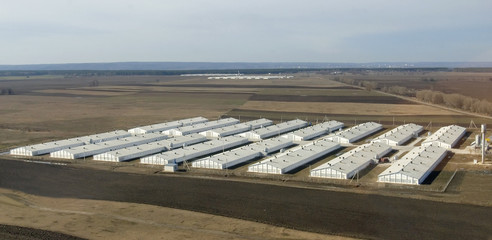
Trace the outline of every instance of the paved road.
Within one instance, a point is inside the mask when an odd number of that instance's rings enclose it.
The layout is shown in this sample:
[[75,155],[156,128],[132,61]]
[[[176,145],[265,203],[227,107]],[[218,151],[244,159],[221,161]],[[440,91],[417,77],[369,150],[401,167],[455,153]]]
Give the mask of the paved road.
[[375,239],[486,239],[492,237],[492,208],[390,197],[277,186],[261,184],[158,175],[142,175],[101,171],[58,165],[50,165],[8,160],[0,160],[0,187],[21,191],[31,194],[46,196],[106,200],[149,204],[208,213],[250,220],[307,231]]

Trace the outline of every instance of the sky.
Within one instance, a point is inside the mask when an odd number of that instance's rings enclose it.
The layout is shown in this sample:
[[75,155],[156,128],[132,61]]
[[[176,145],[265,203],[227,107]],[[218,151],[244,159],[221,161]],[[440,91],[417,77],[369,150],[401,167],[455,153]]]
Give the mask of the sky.
[[204,62],[352,62],[356,63],[373,62],[475,62],[479,61],[492,62],[492,1],[488,0],[349,0],[171,0],[14,0],[0,0],[0,65],[23,64],[150,61]]

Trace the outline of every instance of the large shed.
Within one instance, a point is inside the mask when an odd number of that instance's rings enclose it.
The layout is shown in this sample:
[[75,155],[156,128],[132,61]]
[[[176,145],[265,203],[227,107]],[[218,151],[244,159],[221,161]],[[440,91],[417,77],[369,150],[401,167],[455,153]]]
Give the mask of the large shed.
[[204,158],[193,161],[192,166],[198,168],[226,169],[256,158],[266,156],[266,155],[279,150],[290,146],[294,144],[292,141],[284,138],[277,137],[257,142],[235,149]]
[[336,133],[328,136],[325,138],[341,143],[350,143],[355,142],[376,132],[382,129],[382,125],[378,123],[372,122],[367,122],[355,126],[350,128],[343,131],[336,132]]
[[224,137],[244,132],[271,125],[274,123],[270,120],[264,118],[242,123],[240,123],[223,127],[219,128],[212,129],[205,131],[199,133],[207,137]]
[[297,119],[296,119],[294,120],[293,120],[262,128],[239,134],[239,135],[249,139],[256,140],[261,140],[275,136],[279,136],[284,133],[288,132],[304,127],[306,127],[309,123],[305,121]]
[[115,150],[108,152],[95,155],[93,157],[94,160],[104,161],[119,162],[126,161],[146,156],[157,153],[171,150],[179,147],[192,145],[198,143],[207,141],[207,138],[198,134],[189,134],[191,135],[181,136],[177,137],[158,141],[140,145]]
[[328,178],[343,179],[350,179],[360,171],[366,168],[371,162],[376,161],[380,158],[387,154],[392,150],[391,147],[383,143],[369,143],[357,147],[339,156],[334,159],[315,168],[311,170],[310,175],[312,177]]
[[248,143],[249,141],[245,138],[237,136],[230,136],[222,138],[214,139],[207,142],[192,145],[166,152],[146,157],[140,159],[140,163],[145,164],[163,165],[171,163],[181,163],[181,162],[200,157],[217,152],[222,151]]
[[433,145],[427,146],[420,146],[413,149],[402,158],[394,163],[388,168],[380,174],[378,176],[378,182],[405,184],[410,184],[414,185],[421,184],[434,169],[445,157],[447,153],[447,150],[441,147]]
[[182,136],[195,133],[199,133],[207,130],[219,128],[239,123],[239,120],[232,118],[224,118],[226,119],[221,119],[197,124],[171,129],[163,131],[164,134],[174,136]]
[[180,127],[185,126],[193,125],[194,124],[203,123],[208,121],[209,120],[203,117],[194,117],[196,118],[191,118],[174,121],[155,124],[144,126],[133,128],[127,131],[133,134],[143,134],[148,133],[165,131],[166,130]]
[[252,172],[274,174],[284,174],[297,168],[307,163],[323,156],[339,148],[340,148],[340,144],[327,140],[319,140],[301,146],[295,147],[284,152],[280,153],[254,164],[253,164],[248,167],[248,172]]
[[41,155],[65,149],[84,145],[94,143],[102,142],[125,137],[131,136],[131,134],[125,131],[121,130],[114,131],[97,134],[91,135],[68,139],[49,142],[21,147],[10,150],[10,155],[33,156]]
[[75,147],[61,150],[50,153],[50,157],[57,158],[70,159],[74,159],[86,157],[102,153],[119,149],[132,146],[135,146],[151,142],[156,141],[162,140],[167,138],[167,136],[159,133],[151,133],[147,134],[142,134],[119,139],[92,144]]
[[305,128],[300,129],[290,133],[288,133],[282,136],[282,137],[293,140],[294,141],[304,141],[313,139],[320,136],[331,132],[343,128],[344,124],[341,122],[336,121],[332,120],[333,121],[329,121],[321,123]]
[[411,123],[399,126],[383,134],[372,140],[372,142],[379,142],[384,143],[391,146],[398,146],[403,144],[409,140],[413,137],[418,137],[418,134],[423,130],[422,126]]
[[464,136],[466,132],[466,128],[460,126],[454,125],[450,125],[441,128],[436,132],[430,136],[420,145],[425,146],[433,145],[445,148],[446,149],[450,149],[454,147],[461,139]]

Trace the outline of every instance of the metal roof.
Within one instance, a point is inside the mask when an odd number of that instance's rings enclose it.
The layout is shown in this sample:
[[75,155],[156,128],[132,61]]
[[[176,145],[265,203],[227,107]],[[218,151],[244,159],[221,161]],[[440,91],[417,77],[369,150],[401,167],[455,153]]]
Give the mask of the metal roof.
[[206,168],[225,169],[255,158],[257,157],[264,156],[268,154],[293,145],[293,141],[283,138],[277,137],[257,142],[235,149],[221,153],[205,158],[200,159],[193,162],[192,165],[193,167],[202,168]]
[[132,146],[143,144],[154,141],[162,140],[168,137],[164,135],[159,133],[147,133],[149,134],[144,134],[132,136],[104,142],[86,145],[65,149],[50,153],[50,156],[56,158],[66,158],[70,159],[79,158],[90,156],[97,154],[122,148]]
[[333,139],[334,141],[343,142],[350,142],[348,143],[354,142],[382,129],[382,125],[378,123],[372,122],[367,122],[355,126],[350,128],[343,131],[337,132],[334,134],[327,136],[326,139]]
[[421,183],[424,179],[435,166],[445,157],[447,150],[443,148],[432,145],[427,146],[420,146],[413,149],[404,156],[399,160],[395,162],[388,168],[379,175],[379,177],[383,177],[386,175],[398,174],[405,175],[414,179],[418,179],[418,183]]
[[250,125],[252,130],[265,127],[272,125],[273,125],[273,121],[270,120],[265,118],[259,118],[261,119],[251,120],[253,121],[244,122],[244,124]]
[[33,156],[45,154],[67,148],[81,146],[87,144],[100,142],[131,136],[131,134],[125,131],[121,130],[114,131],[96,134],[68,139],[49,142],[16,148],[11,150],[9,154],[16,155],[22,155]]
[[220,119],[218,120],[201,123],[188,126],[181,127],[164,131],[163,133],[167,135],[171,135],[178,136],[202,132],[208,130],[222,127],[232,125],[240,122],[239,121],[239,120],[232,118],[226,118],[224,119]]
[[441,128],[433,134],[426,139],[421,145],[431,145],[434,143],[441,143],[451,146],[449,147],[454,147],[454,146],[461,138],[466,132],[466,128],[460,126],[454,125],[450,125]]
[[251,132],[241,133],[240,136],[241,136],[252,139],[263,139],[278,135],[297,129],[304,127],[308,125],[308,122],[302,120],[296,119],[297,120],[293,120],[262,128],[250,131]]
[[98,154],[93,157],[94,160],[109,161],[125,161],[149,155],[181,147],[184,145],[190,145],[198,143],[207,141],[207,138],[198,134],[191,134],[184,136],[180,136],[173,138],[161,140],[158,141],[140,145],[128,147],[104,153]]
[[349,178],[354,174],[358,172],[362,168],[366,166],[372,161],[377,159],[385,155],[392,150],[391,147],[383,143],[370,143],[361,145],[337,157],[336,158],[313,169],[311,171],[310,175],[314,177],[326,177],[331,178],[330,174],[323,174],[324,170],[328,169],[332,169],[338,172],[345,174]]
[[396,146],[402,144],[407,141],[414,136],[416,136],[423,130],[422,126],[411,123],[407,124],[399,126],[379,136],[372,140],[372,142],[383,142],[387,143],[391,145],[390,142],[394,142]]
[[244,144],[248,142],[248,140],[242,137],[236,136],[229,136],[222,138],[214,139],[210,141],[185,147],[167,152],[162,153],[146,157],[140,159],[140,162],[144,164],[150,164],[163,165],[174,162],[178,163],[195,158],[199,157],[216,152],[234,147]]
[[250,172],[271,173],[276,174],[283,174],[292,170],[315,159],[325,155],[339,148],[340,148],[340,144],[327,140],[319,140],[301,146],[295,147],[284,152],[268,158],[258,163],[250,165],[248,168],[249,173]]
[[300,141],[309,140],[330,132],[337,129],[341,129],[344,125],[343,123],[336,121],[327,121],[329,122],[325,122],[314,125],[310,127],[300,129],[290,133],[283,135],[284,138],[288,138],[293,140],[297,140],[296,139]]
[[223,137],[243,132],[245,132],[251,129],[251,126],[243,123],[238,123],[240,124],[236,124],[219,128],[212,129],[205,131],[199,133],[204,136],[219,137]]
[[139,134],[164,131],[169,129],[178,128],[178,127],[191,125],[199,123],[207,122],[209,120],[203,117],[196,117],[194,118],[190,118],[174,121],[155,124],[144,126],[133,128],[128,130],[128,132],[135,134]]

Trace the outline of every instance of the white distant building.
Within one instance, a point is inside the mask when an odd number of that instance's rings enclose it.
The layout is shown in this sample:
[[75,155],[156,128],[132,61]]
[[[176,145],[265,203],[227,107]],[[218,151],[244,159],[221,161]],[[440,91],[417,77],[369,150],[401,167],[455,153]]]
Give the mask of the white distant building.
[[205,131],[199,133],[202,135],[208,137],[224,137],[244,132],[271,125],[274,123],[270,120],[266,119],[262,118],[264,119],[259,119],[251,121],[223,127],[219,128],[212,129]]
[[416,138],[421,131],[423,131],[423,127],[422,126],[411,123],[410,124],[406,124],[393,129],[383,134],[372,140],[372,142],[379,142],[384,143],[391,146],[398,146],[403,144],[409,140],[413,137]]
[[311,170],[310,175],[312,177],[326,178],[345,179],[349,179],[351,178],[360,171],[366,168],[372,162],[377,162],[379,158],[384,156],[389,153],[392,149],[391,147],[383,143],[371,143],[359,146],[339,156],[334,159],[315,168]]
[[449,125],[451,126],[446,126],[441,128],[436,132],[427,138],[421,145],[424,146],[428,146],[432,145],[441,147],[446,149],[450,149],[454,147],[461,139],[465,134],[466,132],[466,128],[455,125]]
[[239,120],[232,118],[224,118],[226,119],[221,119],[197,124],[171,129],[163,131],[164,134],[174,136],[182,136],[195,133],[199,133],[207,130],[219,128],[239,123]]
[[331,120],[333,121],[329,121],[317,124],[310,127],[300,129],[290,133],[288,133],[282,136],[282,137],[290,139],[294,141],[304,141],[313,139],[320,136],[340,129],[345,125],[341,122],[335,121]]
[[132,135],[126,131],[120,130],[113,131],[97,134],[74,138],[32,145],[17,148],[10,150],[10,155],[34,156],[46,154],[64,149],[80,146],[93,143],[96,143],[127,137]]
[[399,160],[395,162],[388,168],[380,174],[378,176],[378,182],[405,184],[412,184],[414,185],[421,184],[435,168],[445,157],[447,153],[447,150],[438,146],[431,145],[427,146],[422,146],[414,148]]
[[273,174],[284,174],[327,154],[339,148],[340,148],[340,144],[327,140],[320,140],[296,147],[295,147],[284,152],[280,153],[254,164],[250,165],[248,168],[248,172],[264,173]]
[[350,143],[355,142],[376,132],[382,129],[382,125],[378,123],[372,122],[366,122],[350,128],[343,131],[340,131],[326,137],[324,138],[328,139],[341,143]]
[[167,130],[184,126],[187,126],[195,124],[207,122],[209,120],[203,117],[196,117],[194,118],[183,119],[181,120],[168,122],[138,127],[130,129],[127,131],[133,134],[142,134],[156,132],[161,132]]

